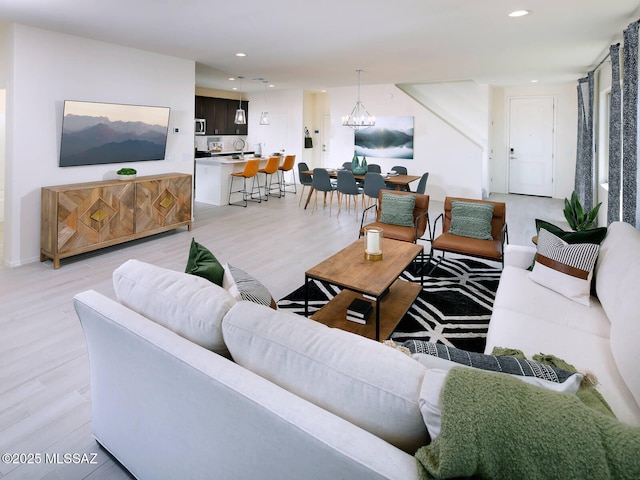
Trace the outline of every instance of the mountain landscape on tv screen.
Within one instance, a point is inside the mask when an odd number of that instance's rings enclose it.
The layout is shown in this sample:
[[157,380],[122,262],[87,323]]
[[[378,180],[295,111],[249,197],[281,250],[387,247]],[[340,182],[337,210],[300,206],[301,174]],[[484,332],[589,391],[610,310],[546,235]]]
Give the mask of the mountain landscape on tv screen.
[[128,162],[164,159],[167,137],[167,125],[152,125],[142,122],[111,121],[106,117],[87,116],[68,114],[64,116],[60,156],[60,166],[71,166]]

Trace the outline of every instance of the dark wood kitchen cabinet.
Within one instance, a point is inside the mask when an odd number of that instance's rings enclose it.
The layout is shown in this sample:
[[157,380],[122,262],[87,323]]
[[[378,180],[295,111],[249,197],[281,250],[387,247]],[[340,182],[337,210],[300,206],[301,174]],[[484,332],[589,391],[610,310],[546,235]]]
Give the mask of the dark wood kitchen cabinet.
[[[247,135],[248,131],[247,125],[236,125],[234,122],[236,110],[240,104],[239,100],[200,96],[195,96],[195,114],[196,118],[204,118],[206,121],[206,135]],[[248,115],[248,101],[242,100],[242,107]]]

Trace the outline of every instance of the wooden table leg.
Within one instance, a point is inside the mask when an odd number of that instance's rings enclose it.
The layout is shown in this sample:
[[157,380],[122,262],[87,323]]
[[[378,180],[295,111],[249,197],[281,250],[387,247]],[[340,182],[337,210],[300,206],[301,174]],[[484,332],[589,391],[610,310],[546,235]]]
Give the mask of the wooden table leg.
[[304,209],[306,210],[307,208],[314,190],[314,187],[312,186],[311,185],[308,196],[305,203]]

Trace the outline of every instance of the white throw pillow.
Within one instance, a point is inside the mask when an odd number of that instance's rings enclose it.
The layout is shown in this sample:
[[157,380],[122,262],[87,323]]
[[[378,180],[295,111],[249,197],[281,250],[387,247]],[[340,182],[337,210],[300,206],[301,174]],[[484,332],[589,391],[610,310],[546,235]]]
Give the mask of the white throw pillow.
[[142,315],[166,327],[199,345],[222,355],[228,356],[228,351],[224,343],[221,327],[223,317],[236,301],[228,292],[221,287],[201,277],[160,267],[135,260],[129,260],[113,272],[113,284],[118,301],[122,304]]
[[590,306],[590,297],[591,281],[595,264],[598,256],[599,244],[569,244],[541,227],[538,235],[536,261],[533,269],[529,276],[531,280],[552,290],[576,302],[586,306]]
[[232,297],[238,301],[242,300],[242,297],[235,280],[232,274],[228,263],[223,264],[224,273],[222,286]]
[[428,434],[418,404],[419,393],[426,369],[407,355],[382,344],[348,332],[332,328],[295,314],[279,312],[264,306],[244,301],[234,305],[225,318],[222,326],[224,339],[235,362],[295,394],[353,423],[411,454],[428,442]]
[[420,409],[431,440],[432,441],[438,436],[441,430],[442,398],[442,394],[445,384],[448,370],[434,369],[428,369],[424,377],[420,393],[419,402]]

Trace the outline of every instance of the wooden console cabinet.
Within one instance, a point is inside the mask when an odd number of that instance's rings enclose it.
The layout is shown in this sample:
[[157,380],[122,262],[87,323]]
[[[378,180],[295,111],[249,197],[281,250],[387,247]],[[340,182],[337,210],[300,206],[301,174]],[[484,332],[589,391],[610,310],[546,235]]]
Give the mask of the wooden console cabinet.
[[191,231],[192,205],[192,175],[175,173],[141,177],[125,181],[113,180],[45,187],[41,188],[41,261],[52,258],[55,270],[60,267],[60,259],[185,226]]

